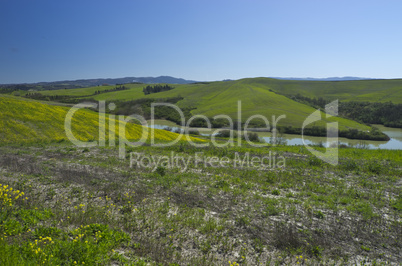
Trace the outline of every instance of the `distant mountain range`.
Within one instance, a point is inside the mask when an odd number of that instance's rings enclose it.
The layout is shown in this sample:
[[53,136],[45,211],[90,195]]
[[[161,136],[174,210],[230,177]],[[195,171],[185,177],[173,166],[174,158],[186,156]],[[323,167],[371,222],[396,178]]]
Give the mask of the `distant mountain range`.
[[[23,90],[44,90],[67,89],[86,87],[92,87],[102,85],[111,85],[133,83],[155,84],[159,83],[178,84],[185,84],[196,83],[200,81],[189,80],[167,76],[160,76],[158,77],[135,77],[113,78],[85,79],[75,80],[71,80],[48,82],[29,83],[19,84],[0,84],[0,89]],[[357,77],[348,76],[344,77],[313,78],[307,77],[308,78],[281,77],[269,77],[271,78],[281,80],[288,80],[311,81],[341,81],[364,80],[374,80],[371,78],[365,78]],[[229,79],[222,81],[231,81]]]
[[131,82],[137,82],[149,84],[158,83],[181,84],[184,84],[195,83],[199,81],[190,80],[186,80],[181,78],[177,78],[169,76],[160,76],[158,77],[144,77],[132,78],[133,81]]
[[68,89],[86,87],[91,87],[101,85],[111,85],[131,83],[140,83],[151,84],[160,83],[179,84],[183,84],[196,83],[197,81],[190,80],[186,80],[181,78],[177,78],[169,76],[160,76],[158,77],[135,77],[113,78],[86,79],[61,81],[49,82],[27,83],[21,84],[0,84],[0,88],[16,89],[23,90],[37,89],[42,90],[64,89]]
[[371,80],[374,78],[365,78],[357,77],[347,76],[345,77],[337,77],[319,78],[313,78],[309,77],[305,78],[298,78],[290,77],[286,78],[280,77],[271,77],[271,78],[283,80],[299,80],[318,81],[341,81],[360,80]]

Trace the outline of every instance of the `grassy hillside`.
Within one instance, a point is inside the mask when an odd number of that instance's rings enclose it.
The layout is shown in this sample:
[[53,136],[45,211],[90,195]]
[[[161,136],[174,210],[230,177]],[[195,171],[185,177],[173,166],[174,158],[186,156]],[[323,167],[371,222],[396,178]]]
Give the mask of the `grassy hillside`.
[[344,101],[360,101],[383,102],[391,101],[396,104],[398,103],[402,103],[402,79],[386,80],[367,80],[345,81],[306,81],[284,80],[280,80],[265,78],[243,79],[243,81],[246,83],[269,87],[273,90],[281,94],[294,95],[298,93],[306,97],[315,98],[321,97],[333,100],[338,99]]
[[[39,102],[12,97],[0,96],[0,143],[14,143],[44,141],[59,141],[68,139],[65,132],[64,125],[65,118],[69,108],[58,106],[44,104]],[[72,131],[75,137],[82,141],[99,140],[99,118],[97,113],[89,110],[79,110],[74,115],[72,121]],[[140,139],[142,133],[143,127],[133,124],[127,124],[126,129],[126,137],[129,139]],[[168,141],[176,139],[177,135],[173,133],[162,130],[155,130],[154,138],[157,140]],[[119,126],[123,125],[123,122],[115,121],[116,127],[109,130],[115,133],[117,138],[119,135]],[[107,116],[106,121],[106,138],[108,138],[109,128],[109,119]]]
[[[241,119],[244,123],[251,115],[262,115],[268,118],[272,126],[272,116],[287,115],[279,122],[279,126],[292,126],[296,128],[301,128],[305,119],[316,110],[303,102],[297,102],[287,97],[298,94],[312,99],[321,97],[327,100],[354,101],[384,102],[391,101],[395,104],[402,103],[402,80],[369,80],[347,81],[307,81],[281,80],[266,78],[249,78],[233,81],[216,82],[181,85],[174,85],[175,89],[167,91],[146,95],[141,91],[145,85],[137,84],[129,84],[130,90],[107,92],[94,95],[95,90],[103,91],[111,87],[103,87],[87,88],[71,90],[42,92],[47,95],[67,95],[75,97],[92,98],[97,100],[124,101],[148,98],[158,99],[176,97],[184,98],[177,103],[182,108],[192,108],[191,114],[201,114],[211,117],[221,114],[227,114],[237,121],[237,101],[242,99],[242,115]],[[315,126],[324,127],[327,122],[338,121],[342,131],[352,128],[367,131],[368,127],[351,120],[340,118],[332,118],[316,122]],[[350,118],[368,123],[372,123],[361,118],[365,116],[352,117],[342,114]],[[385,123],[380,116],[374,123]],[[397,121],[386,121],[387,124],[397,124]]]
[[[339,147],[339,165],[328,164],[315,157],[305,146],[273,146],[259,148],[248,145],[219,147],[215,146],[197,147],[182,142],[168,147],[143,146],[126,149],[137,154],[121,159],[119,147],[77,147],[66,140],[64,121],[70,108],[17,97],[0,95],[0,265],[284,265],[399,265],[402,260],[402,188],[402,152],[398,150],[371,150]],[[271,120],[271,115],[285,114],[296,127],[315,109],[273,92],[271,87],[256,79],[176,86],[173,90],[143,96],[142,86],[134,86],[128,90],[97,94],[90,97],[114,101],[147,98],[184,97],[178,104],[183,107],[196,107],[193,112],[212,116],[223,112],[236,117],[237,100],[242,98],[243,118],[253,114],[263,114]],[[81,108],[74,116],[71,127],[76,138],[86,141],[99,139],[99,113]],[[133,124],[126,124],[126,136],[131,139],[139,139],[143,127]],[[160,141],[176,140],[177,134],[162,130],[155,130],[154,138]],[[63,92],[85,97],[101,87]],[[335,118],[344,126],[365,127],[349,120]],[[123,122],[108,116],[105,123],[113,122],[120,128]],[[322,147],[314,147],[319,152],[333,151]]]
[[[333,166],[316,159],[304,147],[280,146],[264,149],[245,146],[224,148],[209,147],[203,148],[181,145],[164,148],[147,146],[137,147],[135,151],[157,160],[172,157],[171,153],[190,161],[188,169],[181,160],[170,167],[162,166],[155,171],[153,167],[131,167],[129,160],[118,160],[118,147],[77,148],[65,143],[46,145],[0,146],[0,265],[141,265],[395,265],[402,261],[400,233],[402,229],[401,151],[377,150],[339,149],[340,165]],[[267,156],[268,150],[286,164],[261,169],[254,165],[239,162],[249,152],[252,159]],[[227,162],[220,167],[196,162],[201,153],[202,158],[218,158]]]
[[[106,86],[100,86],[88,87],[84,88],[70,89],[52,90],[40,91],[41,94],[46,95],[52,96],[57,95],[70,96],[74,96],[78,97],[87,96],[95,94],[96,91],[101,91],[113,89],[113,88],[117,86],[114,85],[110,85]],[[132,88],[142,88],[146,85],[142,84],[124,84],[125,87]]]
[[[249,78],[236,81],[216,82],[211,84],[219,84],[226,83],[230,84],[237,83],[246,84],[263,88],[267,88],[282,94],[294,95],[299,93],[304,96],[313,98],[318,97],[323,97],[334,100],[337,99],[344,101],[366,101],[383,102],[390,101],[396,104],[402,102],[402,79],[384,80],[367,80],[345,81],[309,81],[287,80],[280,80],[268,78]],[[98,87],[84,88],[80,89],[60,90],[46,91],[40,92],[46,95],[63,95],[82,96],[92,94],[97,90],[109,89],[113,86],[100,86]],[[142,97],[142,92],[140,88],[146,86],[139,84],[131,84],[127,86],[135,89],[129,92],[113,93],[107,95],[103,95],[96,98],[105,98],[104,96],[114,100],[118,99],[123,100],[128,96],[131,98]],[[210,86],[203,84],[192,84],[188,85],[175,85],[175,87],[196,88]]]
[[[142,91],[143,86],[133,85],[131,89],[123,91],[110,92],[88,97],[98,100],[119,101],[123,101],[144,98],[165,98],[181,96],[185,98],[177,103],[181,107],[189,107],[196,108],[191,112],[194,114],[201,114],[211,117],[220,114],[226,114],[237,120],[237,101],[242,99],[242,122],[246,121],[250,116],[258,114],[263,115],[272,123],[272,116],[286,115],[286,119],[282,119],[279,124],[289,126],[302,127],[303,122],[315,109],[303,104],[294,101],[282,95],[270,91],[270,87],[265,84],[246,79],[237,81],[214,82],[206,84],[175,85],[175,89],[168,91],[146,95]],[[362,130],[368,130],[368,127],[353,121],[340,118],[334,118],[330,120],[325,119],[315,124],[318,126],[324,126],[327,121],[337,121],[341,124],[341,129],[352,128],[356,128]],[[71,90],[70,95],[78,95],[85,96],[95,88],[85,88],[80,91],[77,89]],[[57,95],[58,91],[42,92],[49,95]],[[64,93],[68,93],[68,90],[58,92]]]

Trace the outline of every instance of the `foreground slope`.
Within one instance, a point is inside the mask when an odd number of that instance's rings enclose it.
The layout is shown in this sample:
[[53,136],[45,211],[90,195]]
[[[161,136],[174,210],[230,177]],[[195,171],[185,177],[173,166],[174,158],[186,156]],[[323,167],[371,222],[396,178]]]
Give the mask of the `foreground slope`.
[[[401,151],[345,149],[339,149],[340,165],[334,166],[325,163],[312,156],[305,147],[285,146],[255,148],[247,146],[222,148],[210,147],[198,148],[188,145],[165,147],[140,146],[135,151],[157,162],[172,158],[171,165],[131,167],[130,160],[118,160],[118,147],[77,148],[67,143],[54,143],[48,145],[0,146],[0,265],[118,265],[393,265],[399,265],[402,260],[401,232],[402,228]],[[266,164],[267,168],[259,168],[260,163],[241,163],[249,152],[252,159],[267,156],[268,152],[286,164]],[[218,167],[200,162],[201,158],[216,158],[225,163]]]
[[[59,141],[68,139],[65,132],[64,124],[66,115],[70,109],[66,107],[50,105],[45,104],[35,101],[29,101],[15,97],[10,97],[2,96],[0,99],[0,143],[30,142],[43,141]],[[82,141],[98,140],[99,136],[99,118],[98,113],[88,110],[80,109],[74,115],[72,121],[72,131],[75,137]],[[143,127],[135,124],[127,124],[126,129],[126,135],[127,139],[140,139],[143,131]],[[177,134],[161,130],[155,130],[154,138],[157,140],[165,141],[176,140]],[[118,137],[119,135],[119,127],[124,123],[115,120],[116,127],[109,129]],[[106,137],[108,136],[110,119],[106,117]]]

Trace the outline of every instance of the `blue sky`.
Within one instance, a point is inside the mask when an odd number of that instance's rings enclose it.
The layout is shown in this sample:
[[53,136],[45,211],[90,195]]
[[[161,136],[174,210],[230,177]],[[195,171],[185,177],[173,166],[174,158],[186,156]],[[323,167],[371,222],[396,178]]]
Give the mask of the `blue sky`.
[[0,83],[13,83],[134,76],[154,76],[167,75],[196,80],[216,80],[263,76],[268,77],[319,77],[352,76],[379,78],[402,78],[402,15],[402,1],[338,0],[302,0],[252,1],[166,0],[158,1],[148,0],[86,1],[25,0],[0,0]]

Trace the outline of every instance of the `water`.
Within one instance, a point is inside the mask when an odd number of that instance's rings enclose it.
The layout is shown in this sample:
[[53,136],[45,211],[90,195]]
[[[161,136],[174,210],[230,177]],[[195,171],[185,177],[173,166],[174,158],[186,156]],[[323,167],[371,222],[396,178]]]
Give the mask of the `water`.
[[[339,138],[339,143],[344,145],[351,146],[355,146],[364,145],[370,149],[381,149],[402,150],[402,129],[391,128],[385,127],[381,125],[374,125],[390,137],[390,141],[378,141],[358,140],[354,140],[343,138]],[[301,135],[296,135],[284,134],[284,138],[287,145],[303,145],[303,139]],[[305,136],[304,139],[305,144],[310,145],[318,145],[322,143],[325,146],[327,146],[325,137],[321,137]],[[210,130],[208,129],[199,129],[201,136],[210,136],[212,132],[217,129]],[[269,143],[271,138],[269,133],[258,133],[261,138],[265,141]],[[153,128],[159,129],[163,129],[167,127],[167,125],[154,124]],[[173,131],[179,130],[181,128],[179,127],[170,126]]]
[[180,127],[175,127],[164,125],[154,124],[152,125],[153,124],[149,125],[149,127],[157,129],[163,129],[168,127],[172,129],[173,132],[180,129]]
[[[356,146],[365,146],[370,149],[389,149],[402,150],[402,141],[394,138],[392,138],[388,141],[376,141],[356,140],[352,140],[344,138],[339,138],[339,145]],[[325,146],[329,145],[325,142],[325,138],[317,137],[305,136],[304,139],[305,144],[310,145],[317,145],[321,144]],[[301,136],[291,138],[285,137],[286,141],[287,141],[287,145],[304,145],[303,140]],[[265,141],[269,143],[271,138],[269,137],[262,137]],[[294,135],[297,136],[299,135]]]

